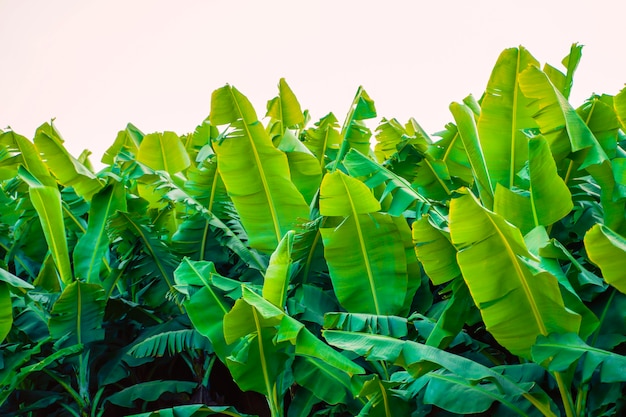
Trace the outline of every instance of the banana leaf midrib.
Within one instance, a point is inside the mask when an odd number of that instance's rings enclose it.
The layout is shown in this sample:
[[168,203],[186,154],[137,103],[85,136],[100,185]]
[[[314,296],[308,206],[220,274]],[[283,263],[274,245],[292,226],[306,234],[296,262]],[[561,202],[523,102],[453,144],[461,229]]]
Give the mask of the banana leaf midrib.
[[270,398],[270,403],[273,396],[272,394],[273,392],[272,385],[269,378],[268,371],[268,367],[265,356],[262,336],[262,329],[256,308],[252,307],[251,309],[254,319],[257,333],[256,337],[259,349],[260,363],[263,375],[265,385],[267,393],[267,397]]
[[[260,159],[256,145],[252,139],[252,135],[248,127],[247,120],[245,120],[244,115],[237,99],[234,95],[232,89],[228,89],[229,92],[240,116],[240,120],[242,121],[243,128],[246,132],[246,136],[249,140],[259,174],[265,193],[272,219],[276,236],[277,242],[281,240],[281,234],[279,221],[274,201],[272,199],[272,194],[269,187],[263,166]],[[258,121],[254,122],[258,124]]]
[[517,131],[517,116],[518,96],[519,84],[520,64],[522,52],[521,50],[518,50],[517,56],[515,76],[513,91],[512,123],[511,124],[511,151],[509,175],[509,187],[513,187],[514,185],[516,171],[515,166],[515,138]]

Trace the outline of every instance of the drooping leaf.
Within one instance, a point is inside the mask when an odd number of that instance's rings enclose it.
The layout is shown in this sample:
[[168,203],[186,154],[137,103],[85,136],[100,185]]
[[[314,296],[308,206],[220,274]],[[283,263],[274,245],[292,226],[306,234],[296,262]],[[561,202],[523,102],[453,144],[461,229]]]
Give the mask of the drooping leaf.
[[0,268],[0,343],[3,343],[11,328],[13,323],[13,309],[10,291],[10,287],[29,290],[34,288],[32,285],[26,282],[2,268]]
[[[529,357],[531,347],[539,334],[546,335],[552,332],[577,332],[580,325],[580,316],[569,311],[565,308],[556,277],[547,272],[534,273],[523,261],[521,257],[535,258],[528,250],[518,229],[506,222],[503,218],[481,206],[473,195],[467,194],[452,200],[450,214],[450,231],[453,244],[458,248],[457,260],[463,276],[469,288],[476,305],[480,310],[488,331],[494,336],[499,343],[513,353],[523,357]],[[490,279],[484,279],[487,272]]]
[[75,158],[71,156],[63,144],[63,140],[53,124],[45,123],[38,128],[35,134],[34,141],[36,147],[42,156],[46,164],[60,183],[67,187],[73,187],[77,194],[89,201],[93,195],[102,189],[103,183],[84,165]]
[[584,242],[587,253],[592,262],[599,266],[606,281],[623,293],[626,293],[626,276],[623,271],[626,271],[626,239],[609,228],[604,225],[596,224],[585,235]]
[[604,151],[585,123],[563,96],[551,83],[546,74],[536,67],[530,66],[519,75],[520,87],[524,95],[531,99],[530,108],[541,132],[547,140],[557,164],[571,152],[585,151],[579,168],[583,169],[590,166],[599,164],[608,159]]
[[279,142],[278,149],[284,152],[287,157],[292,181],[305,200],[307,204],[310,204],[318,191],[322,177],[322,170],[317,159],[313,154],[290,130],[286,130]]
[[582,382],[589,382],[596,368],[600,367],[600,381],[607,383],[618,383],[623,382],[626,371],[626,357],[618,354],[589,346],[575,334],[570,333],[562,334],[555,333],[545,336],[540,336],[532,350],[532,357],[535,362],[542,364],[552,371],[566,371],[574,362],[582,361]]
[[251,415],[238,412],[233,406],[210,406],[199,404],[190,404],[188,405],[181,405],[166,409],[137,414],[128,415],[131,417],[200,417],[205,417],[211,415],[224,415],[234,417],[252,417]]
[[9,179],[18,175],[18,167],[21,166],[31,173],[40,182],[44,185],[56,188],[57,184],[46,166],[42,161],[38,151],[33,144],[26,138],[12,131],[8,131],[0,134],[0,144],[8,154],[0,163],[0,172],[2,175],[1,179]]
[[212,96],[210,121],[215,126],[230,124],[230,130],[213,146],[218,157],[218,167],[227,190],[237,209],[250,240],[250,246],[265,252],[272,252],[284,234],[289,230],[295,229],[295,225],[308,218],[308,206],[290,179],[287,156],[273,146],[269,137],[258,120],[256,114],[249,101],[234,87],[226,86],[215,91]]
[[163,332],[147,338],[132,347],[128,353],[136,358],[151,357],[160,357],[166,354],[172,356],[188,350],[197,349],[207,350],[210,346],[207,340],[194,329],[183,329]]

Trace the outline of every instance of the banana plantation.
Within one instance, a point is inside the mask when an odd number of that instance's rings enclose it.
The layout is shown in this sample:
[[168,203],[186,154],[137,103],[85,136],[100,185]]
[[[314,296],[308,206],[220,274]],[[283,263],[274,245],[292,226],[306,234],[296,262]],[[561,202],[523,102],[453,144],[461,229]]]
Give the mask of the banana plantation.
[[379,119],[372,98],[360,87],[344,118],[330,113],[317,120],[304,110],[284,78],[261,115],[235,86],[227,85],[212,93],[210,114],[188,135],[166,131],[146,134],[130,123],[117,136],[102,158],[103,168],[96,172],[86,151],[79,156],[70,155],[53,123],[42,123],[31,140],[8,128],[0,131],[0,416],[69,417],[342,416],[618,416],[626,414],[626,88],[615,95],[593,95],[577,108],[568,102],[582,47],[575,43],[561,64],[541,64],[523,46],[500,53],[482,97],[469,96],[449,105],[450,124],[430,135],[414,120]]

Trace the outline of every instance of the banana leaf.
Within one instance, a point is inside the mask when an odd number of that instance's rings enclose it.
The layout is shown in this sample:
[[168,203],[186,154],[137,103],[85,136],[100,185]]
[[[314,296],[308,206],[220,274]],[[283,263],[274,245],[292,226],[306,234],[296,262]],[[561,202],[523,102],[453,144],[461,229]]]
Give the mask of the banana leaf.
[[114,182],[93,196],[88,217],[89,221],[86,233],[80,237],[73,251],[75,275],[86,280],[85,282],[98,283],[102,266],[106,261],[104,258],[109,247],[109,241],[106,229],[108,218],[117,211],[126,211],[126,201],[124,188],[120,183]]
[[196,382],[172,380],[151,380],[153,381],[141,382],[116,392],[105,399],[104,403],[109,402],[118,406],[126,408],[135,408],[135,401],[150,402],[157,401],[160,397],[167,393],[182,393],[191,394],[198,385]]
[[489,209],[493,209],[493,202],[494,194],[489,170],[478,134],[473,112],[467,105],[454,102],[450,106],[450,110],[454,117],[461,139],[466,150],[480,198],[483,204]]
[[38,151],[34,145],[26,138],[12,131],[8,131],[0,134],[0,144],[7,152],[10,157],[3,159],[0,163],[0,179],[4,180],[13,178],[17,175],[19,166],[21,166],[31,173],[40,182],[46,186],[57,187],[57,183],[50,173],[49,170],[42,161]]
[[250,240],[250,246],[264,252],[272,253],[283,235],[308,218],[309,211],[306,202],[291,180],[287,158],[284,153],[274,147],[267,133],[257,119],[256,114],[249,101],[234,87],[226,86],[215,91],[212,96],[210,122],[215,126],[227,124],[231,126],[215,144],[214,148],[218,158],[218,167],[227,190],[240,216]]
[[564,334],[558,334],[554,333],[546,336],[540,336],[532,350],[533,361],[544,365],[548,370],[557,372],[566,371],[573,364],[581,361],[582,383],[586,383],[590,381],[596,369],[600,367],[600,381],[606,383],[623,383],[626,372],[626,357],[617,353],[603,350],[588,345],[575,334],[570,333]]
[[418,378],[438,369],[445,369],[457,376],[471,383],[475,384],[481,381],[491,381],[497,384],[502,398],[516,398],[523,397],[539,410],[546,416],[554,416],[549,404],[545,404],[532,396],[529,392],[530,386],[518,383],[504,375],[472,360],[429,346],[412,341],[408,341],[386,336],[333,330],[323,330],[323,337],[332,345],[344,350],[355,352],[370,361],[386,361],[402,367],[414,378]]
[[210,406],[199,404],[190,404],[188,405],[181,405],[166,409],[162,409],[154,411],[130,415],[127,417],[193,417],[204,417],[212,415],[238,417],[252,417],[251,415],[239,413],[233,406]]
[[370,155],[370,142],[371,132],[362,121],[376,117],[376,110],[373,101],[360,85],[351,106],[342,126],[340,135],[342,139],[341,146],[335,158],[332,170],[336,170],[349,150],[354,149],[365,155]]
[[535,258],[528,250],[518,229],[508,223],[500,216],[482,207],[473,195],[467,193],[461,197],[452,200],[450,212],[450,230],[452,242],[458,249],[458,264],[476,305],[480,310],[487,329],[500,344],[516,355],[529,358],[531,347],[539,335],[547,335],[552,332],[578,332],[581,320],[580,316],[569,311],[565,308],[557,279],[547,271],[534,272],[521,258]]
[[51,336],[57,341],[62,340],[62,345],[67,346],[78,344],[84,344],[104,339],[104,331],[102,325],[106,303],[104,288],[97,284],[90,284],[79,281],[75,281],[64,289],[59,299],[54,303],[49,321],[49,328]]
[[74,188],[75,192],[89,202],[94,194],[101,190],[104,185],[89,169],[72,156],[69,153],[63,144],[63,140],[53,124],[45,123],[38,128],[35,134],[34,143],[50,170],[62,185]]
[[57,186],[48,186],[41,182],[21,165],[18,169],[18,174],[22,180],[26,182],[29,186],[29,197],[38,215],[46,240],[59,274],[62,283],[67,285],[73,281],[73,275],[70,262],[69,253],[64,222],[63,218],[61,196]]
[[447,169],[450,176],[458,179],[467,186],[473,185],[473,177],[470,163],[461,138],[456,125],[450,123],[445,126],[445,130],[433,134],[441,138],[431,146],[428,151],[430,155],[446,164]]
[[292,271],[292,253],[295,231],[289,231],[281,240],[278,246],[271,256],[265,276],[263,288],[263,298],[282,310],[284,309],[286,303],[288,286]]
[[577,114],[583,119],[595,137],[602,148],[610,159],[617,157],[618,131],[620,124],[614,109],[614,97],[606,95],[601,96],[593,96],[576,109]]
[[615,96],[614,101],[614,106],[615,112],[619,120],[622,131],[626,132],[626,86]]
[[566,69],[566,73],[564,74],[554,67],[548,64],[544,66],[543,70],[550,79],[552,83],[567,100],[570,95],[573,82],[573,77],[582,57],[582,51],[583,45],[579,45],[578,43],[571,44],[570,52],[561,62]]
[[526,97],[530,99],[529,108],[542,133],[548,142],[557,165],[572,152],[580,152],[580,170],[596,164],[601,164],[608,159],[604,151],[588,127],[555,86],[551,83],[546,74],[536,67],[530,66],[520,74],[519,81],[521,90]]
[[477,123],[477,127],[480,143],[493,189],[499,183],[508,188],[516,186],[516,173],[523,168],[528,158],[528,140],[522,130],[536,128],[537,125],[527,107],[529,100],[520,93],[520,73],[529,66],[538,66],[538,62],[524,47],[506,49],[502,52],[492,72],[481,103],[481,112]]
[[605,281],[616,288],[622,293],[626,293],[626,276],[624,272],[626,269],[626,239],[609,228],[604,225],[596,224],[586,234],[584,240],[585,248],[590,260],[600,267]]
[[461,273],[456,260],[456,250],[450,241],[449,232],[438,228],[431,224],[429,215],[424,215],[412,224],[412,235],[415,246],[415,252],[425,271],[433,284],[438,285],[445,283],[459,276]]
[[274,121],[279,122],[280,126],[277,133],[281,136],[287,128],[296,128],[304,124],[305,119],[299,102],[290,87],[287,83],[284,78],[281,78],[278,85],[279,95],[271,100],[267,104],[267,111],[266,116],[271,118]]
[[133,155],[136,155],[139,147],[144,136],[144,133],[140,131],[137,127],[130,123],[128,123],[125,129],[118,132],[116,139],[113,144],[105,152],[102,158],[102,163],[110,165],[113,165],[117,156],[122,152],[129,152]]
[[567,186],[558,173],[547,142],[541,135],[528,140],[528,165],[527,174],[529,182],[528,186],[529,192],[516,192],[497,185],[494,202],[494,211],[516,226],[525,234],[537,226],[549,226],[566,216],[573,208],[572,196]]
[[341,142],[341,138],[339,130],[339,125],[337,120],[333,113],[330,113],[322,118],[315,124],[316,128],[309,128],[304,131],[304,144],[316,157],[321,168],[324,169],[326,163],[325,156],[332,150],[338,152]]
[[137,153],[137,162],[144,164],[153,170],[157,171],[161,170],[173,175],[184,170],[189,167],[190,163],[189,156],[180,138],[173,132],[168,131],[161,133],[152,133],[144,136],[139,146]]
[[277,147],[286,154],[288,161],[292,181],[305,200],[307,204],[311,204],[319,188],[322,177],[322,170],[317,159],[313,154],[299,139],[295,137],[291,130],[286,130],[280,139]]
[[389,215],[384,213],[375,213],[381,206],[366,185],[355,179],[347,176],[338,170],[324,177],[320,191],[320,213],[325,216],[344,217],[337,227],[320,228],[324,244],[324,251],[335,293],[339,301],[349,312],[377,314],[382,315],[397,314],[404,304],[408,283],[406,255],[400,232],[397,225]]

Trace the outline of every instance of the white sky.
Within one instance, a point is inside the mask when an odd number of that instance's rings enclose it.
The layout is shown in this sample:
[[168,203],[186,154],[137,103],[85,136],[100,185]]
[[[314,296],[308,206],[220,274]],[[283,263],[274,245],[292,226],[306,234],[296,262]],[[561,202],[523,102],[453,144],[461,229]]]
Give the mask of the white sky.
[[260,117],[264,116],[266,101],[276,95],[279,77],[285,77],[304,107],[309,109],[314,122],[332,110],[342,121],[360,84],[374,100],[380,117],[395,117],[403,122],[413,116],[430,133],[440,130],[451,118],[447,106],[470,93],[480,97],[499,53],[507,47],[525,45],[539,61],[558,66],[574,41],[585,45],[570,101],[577,107],[592,93],[616,94],[626,83],[626,64],[624,19],[626,4],[621,1],[535,0],[514,3],[503,0],[445,1],[419,1],[319,0],[315,1],[127,0],[90,1],[84,0],[0,0],[0,128],[8,126],[31,139],[37,126],[53,118],[73,155],[78,156],[85,147],[92,151],[94,164],[129,121],[146,133],[169,130],[182,134],[192,131],[209,113],[211,92],[229,82],[250,98]]

